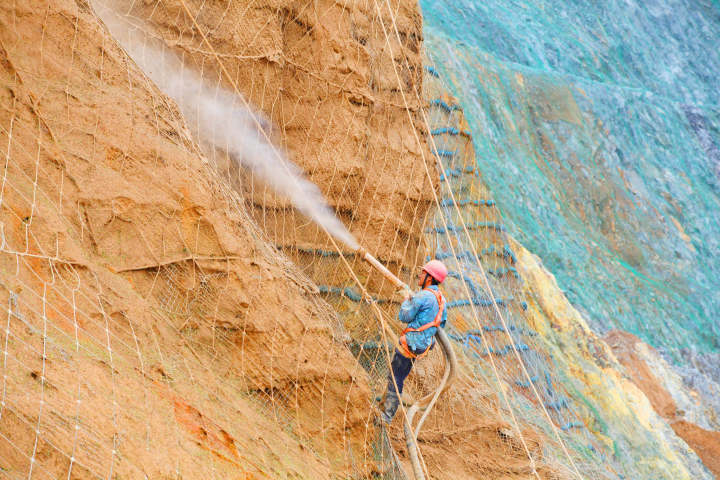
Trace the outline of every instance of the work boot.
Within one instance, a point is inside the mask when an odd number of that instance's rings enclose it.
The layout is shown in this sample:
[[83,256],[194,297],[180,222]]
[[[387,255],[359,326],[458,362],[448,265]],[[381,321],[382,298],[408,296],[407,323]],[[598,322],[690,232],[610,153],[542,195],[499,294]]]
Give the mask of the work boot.
[[385,423],[390,424],[395,415],[397,410],[399,406],[399,398],[394,390],[389,390],[386,394],[384,402],[384,407],[383,411],[381,415],[382,419]]

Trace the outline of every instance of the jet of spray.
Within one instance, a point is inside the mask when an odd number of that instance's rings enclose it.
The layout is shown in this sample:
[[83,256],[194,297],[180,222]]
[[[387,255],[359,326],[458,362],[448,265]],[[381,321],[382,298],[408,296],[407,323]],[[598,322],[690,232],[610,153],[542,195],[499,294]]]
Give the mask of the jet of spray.
[[186,68],[178,57],[147,35],[141,23],[136,18],[125,16],[109,6],[93,1],[93,7],[110,32],[133,60],[158,87],[162,91],[175,101],[200,142],[204,142],[226,151],[233,160],[252,172],[278,192],[286,196],[298,210],[318,224],[326,231],[354,250],[359,248],[357,241],[328,205],[317,186],[305,178],[301,170],[273,145],[264,133],[263,125],[269,123],[257,113],[244,106],[239,96],[218,86],[211,87],[192,69]]

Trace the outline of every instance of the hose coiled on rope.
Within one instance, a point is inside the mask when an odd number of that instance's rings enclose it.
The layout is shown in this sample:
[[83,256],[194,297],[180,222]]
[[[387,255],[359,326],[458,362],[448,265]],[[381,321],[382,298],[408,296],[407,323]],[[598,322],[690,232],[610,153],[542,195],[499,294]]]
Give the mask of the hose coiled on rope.
[[[418,449],[417,442],[417,438],[424,422],[440,396],[449,388],[453,381],[457,371],[457,358],[448,337],[442,328],[438,328],[435,335],[439,343],[445,359],[445,367],[443,377],[440,383],[434,392],[418,400],[408,409],[405,420],[404,427],[405,438],[409,456],[412,466],[415,480],[425,480],[425,476],[421,463],[421,456]],[[419,411],[423,412],[415,429],[411,428],[415,416]]]

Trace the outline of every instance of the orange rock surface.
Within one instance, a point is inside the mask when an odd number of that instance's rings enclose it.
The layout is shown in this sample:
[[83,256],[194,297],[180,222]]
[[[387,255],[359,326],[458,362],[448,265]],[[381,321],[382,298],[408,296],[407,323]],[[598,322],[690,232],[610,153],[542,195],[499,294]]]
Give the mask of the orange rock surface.
[[700,458],[705,466],[715,475],[720,477],[720,432],[708,430],[681,418],[678,414],[675,402],[670,392],[666,390],[647,364],[636,351],[636,345],[642,342],[632,334],[614,329],[606,335],[605,339],[633,381],[645,394],[650,401],[654,410],[668,421],[675,433],[687,443]]
[[305,276],[267,244],[240,200],[213,172],[189,135],[174,105],[151,84],[118,47],[85,2],[52,0],[37,2],[7,2],[0,4],[0,139],[4,157],[0,198],[0,302],[4,306],[2,343],[4,356],[0,414],[0,457],[4,474],[37,478],[71,477],[164,478],[269,478],[290,474],[313,479],[373,468],[365,442],[370,409],[367,376],[337,337],[335,316]]

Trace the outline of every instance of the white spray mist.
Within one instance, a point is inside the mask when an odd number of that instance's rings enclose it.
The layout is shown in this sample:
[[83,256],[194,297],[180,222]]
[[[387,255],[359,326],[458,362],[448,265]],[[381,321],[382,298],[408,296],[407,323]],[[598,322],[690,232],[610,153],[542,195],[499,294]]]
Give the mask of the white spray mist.
[[227,151],[232,159],[248,169],[281,194],[286,195],[297,209],[322,227],[329,233],[353,249],[358,249],[358,243],[328,205],[316,185],[306,179],[300,169],[286,158],[263,134],[261,128],[267,121],[258,114],[241,105],[238,95],[216,86],[209,87],[198,74],[185,66],[176,55],[158,44],[157,40],[150,39],[136,19],[124,16],[106,5],[93,1],[93,7],[113,36],[135,62],[158,87],[162,91],[174,100],[190,125],[201,141]]

